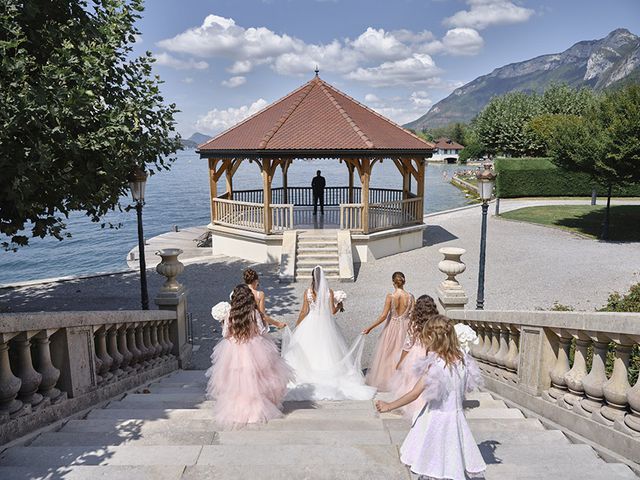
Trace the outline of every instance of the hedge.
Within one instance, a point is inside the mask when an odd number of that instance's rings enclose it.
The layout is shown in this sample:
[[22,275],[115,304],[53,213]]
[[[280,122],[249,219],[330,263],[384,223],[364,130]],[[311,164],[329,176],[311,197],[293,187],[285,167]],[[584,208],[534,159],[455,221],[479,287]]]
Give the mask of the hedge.
[[[501,198],[528,197],[588,196],[590,197],[594,186],[598,195],[602,196],[606,195],[605,187],[594,182],[590,176],[583,173],[571,172],[558,168],[547,158],[498,158],[495,162],[495,169],[498,174],[496,181],[496,195]],[[613,196],[622,197],[640,196],[640,183],[631,186],[621,187],[613,186]]]

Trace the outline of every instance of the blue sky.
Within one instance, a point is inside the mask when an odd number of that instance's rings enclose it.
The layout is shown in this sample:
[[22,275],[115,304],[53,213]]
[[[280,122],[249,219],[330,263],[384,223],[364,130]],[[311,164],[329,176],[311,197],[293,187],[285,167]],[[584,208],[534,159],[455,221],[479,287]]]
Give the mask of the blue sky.
[[141,35],[135,50],[151,50],[158,60],[154,68],[165,82],[162,88],[167,101],[176,102],[181,111],[178,117],[178,132],[187,136],[196,131],[213,135],[291,91],[312,77],[315,64],[319,66],[321,77],[343,91],[399,123],[405,123],[425,113],[431,105],[446,96],[457,87],[506,64],[564,50],[578,41],[601,38],[616,28],[625,28],[640,35],[640,0],[393,0],[148,0],[139,27]]

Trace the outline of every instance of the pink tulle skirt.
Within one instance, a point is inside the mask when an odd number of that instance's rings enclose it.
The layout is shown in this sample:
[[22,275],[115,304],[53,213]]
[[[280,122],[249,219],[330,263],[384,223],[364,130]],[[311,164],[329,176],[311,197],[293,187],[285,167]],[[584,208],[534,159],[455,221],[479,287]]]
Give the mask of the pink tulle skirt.
[[282,402],[287,390],[287,385],[293,377],[291,370],[282,359],[275,343],[270,337],[257,335],[248,341],[240,343],[231,338],[221,340],[216,346],[211,357],[213,366],[205,373],[209,378],[207,389],[207,397],[215,401],[213,409],[215,421],[227,428],[238,428],[250,423],[263,423],[275,418],[282,417]]
[[[416,343],[408,352],[399,369],[394,374],[389,383],[390,391],[394,400],[403,396],[413,389],[420,376],[415,370],[416,361],[426,356],[426,352],[420,343]],[[399,409],[405,417],[412,419],[424,406],[425,402],[420,395],[418,399]]]
[[396,371],[396,366],[401,354],[407,332],[408,319],[391,318],[387,322],[379,338],[371,365],[367,372],[366,383],[371,386],[376,387],[379,392],[386,392],[390,390],[390,383],[391,378]]

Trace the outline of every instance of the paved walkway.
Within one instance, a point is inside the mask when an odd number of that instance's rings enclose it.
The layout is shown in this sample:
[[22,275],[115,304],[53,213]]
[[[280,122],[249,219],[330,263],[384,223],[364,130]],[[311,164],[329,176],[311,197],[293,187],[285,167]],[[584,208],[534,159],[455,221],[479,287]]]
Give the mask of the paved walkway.
[[[0,476],[3,480],[48,479],[82,480],[97,478],[112,480],[200,480],[223,479],[227,480],[259,478],[263,480],[299,479],[314,480],[389,480],[416,479],[400,461],[398,450],[409,428],[409,422],[392,413],[378,415],[371,401],[320,402],[285,402],[286,417],[263,425],[253,425],[236,431],[221,431],[212,419],[211,402],[204,399],[204,371],[180,371],[107,404],[105,408],[94,409],[81,419],[66,420],[56,429],[39,434],[25,446],[15,446],[0,453]],[[509,407],[487,393],[473,393],[468,398],[465,413],[488,468],[486,480],[541,480],[561,478],[567,480],[629,480],[637,478],[625,465],[604,463],[589,446],[572,444],[560,431],[546,430],[538,420],[524,417],[521,411]]]
[[[591,311],[602,306],[612,291],[624,292],[634,283],[640,282],[640,243],[610,243],[582,238],[565,231],[530,224],[507,221],[491,216],[489,220],[488,231],[485,309],[524,310],[549,309],[555,302]],[[349,341],[374,320],[382,308],[385,294],[391,291],[391,274],[398,269],[407,276],[407,289],[417,296],[426,292],[434,297],[438,284],[445,278],[436,266],[443,256],[437,250],[444,246],[459,246],[468,250],[463,257],[468,269],[458,277],[470,298],[469,308],[474,307],[477,276],[477,261],[479,254],[480,206],[427,217],[423,248],[360,265],[356,268],[357,282],[332,285],[347,292],[346,311],[337,317]],[[195,341],[199,348],[194,357],[194,367],[207,368],[209,356],[220,331],[209,314],[212,305],[228,298],[228,293],[241,279],[241,269],[251,266],[258,270],[267,298],[267,308],[274,317],[283,319],[292,326],[297,316],[306,284],[281,284],[277,282],[278,265],[254,265],[242,260],[219,257],[187,265],[179,280],[189,288],[189,310],[193,313]],[[0,311],[139,309],[139,282],[135,272],[121,274],[12,289],[0,290]],[[363,362],[366,367],[380,330],[372,332],[366,344]],[[155,272],[149,272],[149,291],[152,299],[162,280]],[[530,204],[519,200],[502,202],[501,209]]]

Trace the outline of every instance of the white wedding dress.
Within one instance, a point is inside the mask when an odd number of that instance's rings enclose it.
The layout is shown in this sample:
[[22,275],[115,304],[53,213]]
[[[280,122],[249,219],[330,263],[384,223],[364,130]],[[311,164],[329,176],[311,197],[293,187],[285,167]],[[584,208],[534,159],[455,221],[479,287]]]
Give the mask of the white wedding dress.
[[290,384],[287,400],[369,400],[375,395],[377,389],[366,385],[360,366],[365,337],[361,334],[349,348],[332,315],[330,292],[322,267],[314,267],[313,274],[317,291],[315,298],[310,288],[305,292],[309,305],[309,313],[292,333],[287,327],[283,335],[282,356],[293,370],[296,378],[294,383]]

